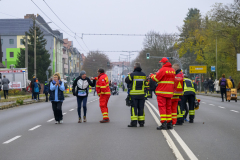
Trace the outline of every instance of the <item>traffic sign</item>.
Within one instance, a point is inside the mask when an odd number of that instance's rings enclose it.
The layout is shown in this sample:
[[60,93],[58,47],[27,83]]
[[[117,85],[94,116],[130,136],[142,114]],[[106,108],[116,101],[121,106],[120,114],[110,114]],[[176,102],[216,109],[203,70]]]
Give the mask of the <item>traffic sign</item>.
[[190,74],[199,73],[204,73],[202,74],[207,73],[207,66],[189,66],[189,72]]
[[215,72],[215,66],[211,66],[211,71],[214,72]]

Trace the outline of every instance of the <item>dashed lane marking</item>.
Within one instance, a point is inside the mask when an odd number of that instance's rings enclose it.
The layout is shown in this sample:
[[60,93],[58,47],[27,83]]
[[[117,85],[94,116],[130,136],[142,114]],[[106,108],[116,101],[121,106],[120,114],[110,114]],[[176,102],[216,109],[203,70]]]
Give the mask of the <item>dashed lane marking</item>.
[[63,113],[63,115],[64,115],[68,113]]
[[68,111],[73,111],[75,109],[71,109]]
[[224,108],[226,107],[219,106],[218,107],[223,109]]
[[21,137],[20,135],[18,136],[17,136],[3,143],[3,144],[7,144]]
[[[198,159],[186,144],[174,129],[170,130],[170,131],[178,142],[185,152],[189,158],[189,159],[194,160],[198,160]],[[153,105],[148,101],[146,101],[155,111],[160,118],[160,115],[158,111],[154,105]]]
[[[173,141],[169,135],[166,130],[161,130],[161,131],[166,139],[167,142],[169,146],[173,151],[174,154],[178,160],[184,160],[184,159],[179,151]],[[150,106],[146,103],[145,104],[153,117],[158,125],[160,126],[161,124],[159,120],[154,113]]]
[[210,104],[208,105],[215,106],[214,104]]
[[54,118],[51,119],[46,122],[50,122],[54,120]]
[[200,103],[206,104],[206,102],[202,102]]
[[34,127],[30,129],[28,130],[31,131],[32,131],[40,127],[42,125],[38,125]]
[[239,111],[233,110],[229,110],[236,113],[239,113]]

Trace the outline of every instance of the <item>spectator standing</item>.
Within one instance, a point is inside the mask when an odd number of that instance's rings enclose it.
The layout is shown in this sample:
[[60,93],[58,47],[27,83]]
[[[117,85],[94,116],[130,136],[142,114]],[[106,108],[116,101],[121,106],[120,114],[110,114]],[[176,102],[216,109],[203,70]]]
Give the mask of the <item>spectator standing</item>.
[[44,89],[43,93],[45,94],[46,98],[46,102],[48,102],[48,97],[49,89],[49,85],[47,81],[45,81]]
[[212,79],[210,77],[208,81],[209,92],[211,92],[212,94],[214,86],[213,83],[214,83]]
[[10,82],[8,78],[7,79],[5,75],[4,74],[2,81],[3,88],[4,94],[4,98],[7,99],[8,99],[8,95],[9,85]]

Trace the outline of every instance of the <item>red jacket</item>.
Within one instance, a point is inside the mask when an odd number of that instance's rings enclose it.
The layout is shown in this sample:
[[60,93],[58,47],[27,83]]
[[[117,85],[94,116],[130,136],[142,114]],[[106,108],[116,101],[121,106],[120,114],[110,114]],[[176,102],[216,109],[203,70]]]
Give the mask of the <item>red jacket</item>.
[[172,67],[171,63],[170,62],[166,62],[168,63],[164,64],[162,68],[158,71],[156,75],[152,74],[151,76],[150,74],[151,79],[157,82],[158,84],[158,85],[155,91],[156,95],[159,96],[170,98],[173,97],[174,87],[175,74],[175,70]]
[[105,73],[101,73],[98,77],[95,77],[96,82],[97,80],[96,85],[96,89],[97,93],[99,96],[105,94],[109,95],[111,94],[110,91],[108,77]]
[[175,79],[174,90],[174,95],[178,96],[182,96],[183,94],[183,87],[184,89],[183,83],[184,75],[180,69],[176,71]]

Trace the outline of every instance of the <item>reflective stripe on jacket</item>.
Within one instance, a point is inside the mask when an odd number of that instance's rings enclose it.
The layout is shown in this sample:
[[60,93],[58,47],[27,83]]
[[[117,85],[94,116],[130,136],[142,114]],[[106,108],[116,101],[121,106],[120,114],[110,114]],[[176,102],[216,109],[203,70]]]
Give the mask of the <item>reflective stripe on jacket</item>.
[[126,77],[125,81],[129,86],[130,91],[130,95],[139,96],[143,96],[145,95],[144,88],[145,90],[146,77],[145,73],[141,72],[142,69],[139,67],[137,68],[135,68],[133,72]]
[[191,82],[193,81],[187,78],[184,78],[184,95],[195,95],[195,91],[193,82]]
[[95,77],[96,82],[97,80],[96,85],[96,89],[97,93],[99,96],[102,95],[109,95],[111,94],[109,86],[108,76],[104,73],[102,73],[97,77]]
[[152,80],[158,83],[158,85],[155,91],[155,92],[157,96],[168,97],[170,98],[173,97],[174,87],[175,74],[175,70],[172,67],[171,63],[170,62],[166,62],[168,63],[164,64],[162,68],[158,71],[156,75],[153,74],[151,75],[150,76]]

